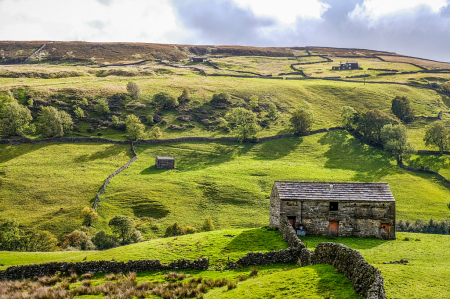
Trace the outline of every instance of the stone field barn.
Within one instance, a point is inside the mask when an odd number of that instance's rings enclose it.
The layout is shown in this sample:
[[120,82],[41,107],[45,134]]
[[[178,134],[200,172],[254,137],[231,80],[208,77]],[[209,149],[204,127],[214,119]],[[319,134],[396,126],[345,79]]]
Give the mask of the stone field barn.
[[285,181],[276,181],[273,187],[270,199],[270,225],[277,228],[280,224],[280,217],[287,217],[298,234],[365,237],[387,239],[395,239],[395,200],[387,183],[359,183],[325,182]]

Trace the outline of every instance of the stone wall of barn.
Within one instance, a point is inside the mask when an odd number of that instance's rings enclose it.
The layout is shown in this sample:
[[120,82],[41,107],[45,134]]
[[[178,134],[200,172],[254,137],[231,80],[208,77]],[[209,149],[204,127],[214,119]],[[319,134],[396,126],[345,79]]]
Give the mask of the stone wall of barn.
[[[280,212],[281,214],[280,207],[280,200],[278,192],[274,192],[274,190],[272,190],[272,192],[270,198],[270,226],[273,227],[279,227],[280,225]],[[273,188],[274,189],[276,188],[274,184]]]
[[[277,199],[277,195],[271,195],[271,225],[276,225],[279,221],[279,217],[280,213],[284,213],[289,217],[296,216],[296,224],[303,224],[307,235],[329,235],[329,221],[338,221],[339,225],[338,236],[346,236],[380,238],[380,227],[382,223],[388,224],[390,228],[389,239],[395,239],[395,202],[342,201],[338,201],[338,211],[330,211],[330,202],[325,200],[311,201],[304,201],[303,204],[299,201],[285,201]],[[272,219],[278,219],[277,222],[272,223]]]

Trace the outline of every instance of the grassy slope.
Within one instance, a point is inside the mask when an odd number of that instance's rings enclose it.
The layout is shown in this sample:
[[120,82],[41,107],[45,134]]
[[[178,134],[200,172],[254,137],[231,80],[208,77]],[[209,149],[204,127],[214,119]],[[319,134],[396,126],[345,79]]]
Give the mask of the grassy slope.
[[18,146],[0,145],[0,217],[14,217],[23,225],[51,231],[56,234],[70,232],[81,224],[79,213],[84,206],[92,206],[94,197],[107,176],[129,160],[131,155],[129,146],[97,145],[65,144],[38,144]]
[[[345,244],[360,251],[367,261],[380,269],[385,280],[385,286],[388,298],[449,298],[450,290],[447,286],[450,278],[450,255],[447,249],[450,244],[450,236],[404,233],[397,233],[397,240],[388,241],[375,239],[341,238],[320,237],[310,236],[303,238],[309,248],[314,249],[318,242],[337,242]],[[7,252],[0,252],[0,260],[5,266],[55,260],[78,261],[85,257],[89,260],[114,258],[118,260],[160,258],[165,262],[183,255],[192,258],[204,255],[211,256],[212,265],[229,257],[234,259],[248,251],[264,251],[272,249],[285,248],[286,244],[282,242],[279,233],[257,229],[251,230],[237,230],[217,231],[166,239],[159,239],[100,252],[19,253]],[[339,296],[335,293],[336,298],[352,298],[348,280],[338,277],[331,267],[315,266],[296,269],[292,264],[293,272],[279,272],[286,265],[275,265],[261,268],[271,275],[241,283],[235,291],[214,290],[209,294],[212,298],[223,296],[228,299],[232,295],[239,298],[254,295],[254,298],[268,297],[276,290],[287,292],[299,292],[313,296],[314,294],[328,298],[324,291],[349,293]],[[220,277],[235,278],[249,269],[222,272],[212,271],[192,271],[188,273],[214,278]],[[162,273],[140,273],[139,280],[162,281]],[[388,264],[382,263],[402,259],[410,260],[408,265]],[[181,253],[195,248],[202,247],[197,253]],[[221,248],[233,249],[224,253]],[[225,236],[229,234],[235,235],[234,239]],[[100,283],[102,275],[98,275]],[[338,284],[345,288],[339,289]],[[407,237],[411,241],[404,241]],[[158,245],[168,243],[172,245]]]
[[87,261],[94,260],[109,260],[114,259],[118,261],[123,261],[143,259],[159,259],[164,263],[179,259],[186,258],[193,260],[206,256],[210,259],[210,264],[215,266],[220,263],[225,264],[228,258],[235,260],[250,251],[266,251],[284,249],[289,246],[283,241],[279,232],[275,231],[267,231],[264,229],[235,229],[209,232],[170,238],[157,239],[103,251],[66,252],[40,253],[26,252],[28,253],[6,252],[0,252],[0,262],[3,268],[7,266],[34,263],[41,263],[47,261],[80,261],[85,258]]
[[[447,249],[450,244],[450,236],[420,234],[408,233],[397,233],[397,241],[390,241],[350,238],[336,238],[332,239],[325,237],[306,237],[302,240],[307,243],[309,248],[314,248],[318,242],[330,241],[342,243],[360,251],[367,261],[380,269],[385,280],[385,285],[387,298],[450,298],[450,288],[448,288],[448,281],[450,278],[450,254]],[[383,264],[383,262],[405,259],[409,261],[408,265],[394,264]],[[406,237],[411,241],[404,241]]]
[[[447,204],[450,200],[450,187],[430,175],[407,172],[396,166],[394,160],[385,151],[362,144],[344,131],[336,131],[329,134],[321,134],[300,138],[286,139],[266,142],[259,144],[227,144],[185,143],[165,145],[139,146],[137,150],[140,158],[117,179],[112,181],[106,193],[102,196],[99,208],[99,214],[107,220],[120,211],[129,215],[153,217],[157,220],[144,232],[150,236],[163,234],[166,226],[175,221],[188,225],[199,227],[205,215],[211,214],[218,228],[235,228],[267,225],[268,221],[269,197],[274,180],[351,181],[384,181],[388,182],[397,201],[397,218],[414,220],[418,218],[428,219],[432,217],[436,219],[448,218],[450,214]],[[177,161],[176,170],[172,171],[155,170],[154,165],[155,155],[173,155]]]
[[[205,215],[211,214],[218,229],[261,227],[268,224],[269,198],[274,180],[363,181],[384,181],[388,182],[397,201],[397,218],[406,220],[448,218],[450,214],[447,204],[450,200],[450,188],[432,175],[407,172],[396,166],[393,158],[384,151],[363,144],[342,130],[328,134],[319,134],[301,138],[282,139],[255,144],[191,142],[162,145],[138,146],[137,151],[139,158],[127,169],[112,180],[101,200],[98,211],[102,219],[95,227],[108,230],[107,223],[116,214],[124,214],[139,218],[144,216],[154,218],[149,221],[144,219],[138,221],[143,234],[148,237],[162,236],[167,226],[175,221],[200,228]],[[0,163],[2,186],[0,194],[2,208],[1,215],[14,215],[22,223],[59,233],[64,232],[80,224],[79,212],[83,206],[90,205],[104,178],[130,158],[129,146],[97,145],[52,145],[1,146],[3,157],[10,157]],[[176,160],[176,169],[172,171],[156,170],[154,166],[155,155],[173,155]],[[449,165],[447,157],[436,157],[434,162],[445,175]],[[430,161],[434,158],[417,156],[415,161]]]

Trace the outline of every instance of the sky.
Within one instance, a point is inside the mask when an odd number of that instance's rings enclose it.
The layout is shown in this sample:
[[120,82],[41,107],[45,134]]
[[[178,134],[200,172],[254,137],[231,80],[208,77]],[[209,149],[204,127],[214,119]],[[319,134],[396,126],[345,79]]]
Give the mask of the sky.
[[215,45],[276,46],[282,47],[297,46],[320,46],[369,49],[388,51],[406,55],[450,62],[450,0],[257,0],[0,0],[0,40],[42,40],[65,41],[116,42],[134,42]]

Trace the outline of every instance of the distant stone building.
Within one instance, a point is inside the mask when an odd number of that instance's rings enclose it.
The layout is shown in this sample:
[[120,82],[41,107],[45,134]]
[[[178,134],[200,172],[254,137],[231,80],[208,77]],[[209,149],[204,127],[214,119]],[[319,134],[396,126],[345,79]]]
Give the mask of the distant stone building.
[[174,157],[166,156],[157,156],[155,166],[156,164],[156,168],[161,169],[174,169],[175,167],[175,161]]
[[191,61],[194,62],[204,62],[205,58],[201,57],[191,57]]
[[344,62],[346,63],[341,62],[339,66],[332,66],[332,70],[346,70],[359,69],[359,67],[358,62]]
[[395,239],[395,200],[387,183],[357,183],[323,182],[287,181],[276,181],[273,187],[270,199],[270,226],[277,228],[280,224],[280,217],[287,217],[292,225],[299,235],[321,235],[367,237],[386,239]]

